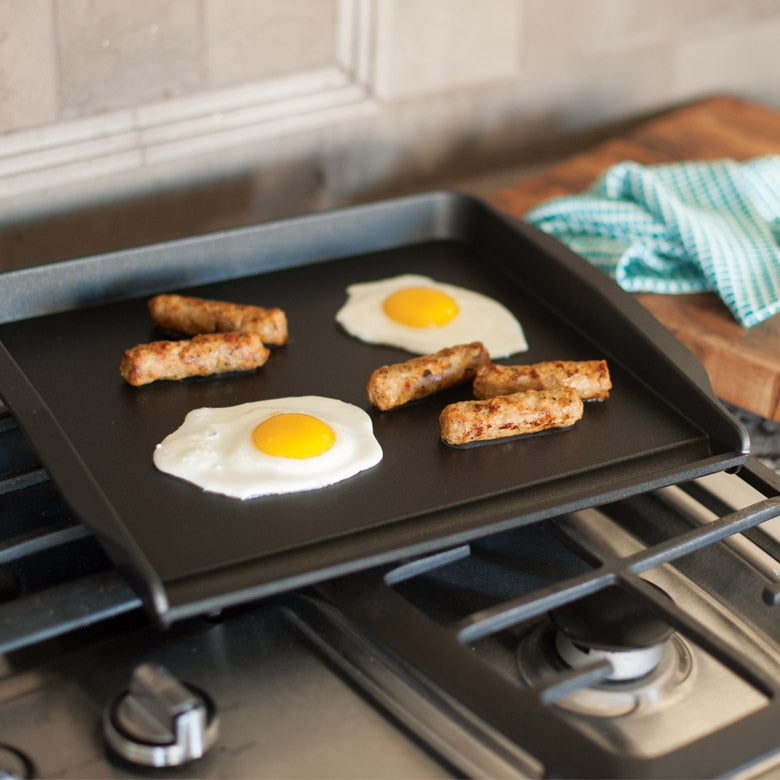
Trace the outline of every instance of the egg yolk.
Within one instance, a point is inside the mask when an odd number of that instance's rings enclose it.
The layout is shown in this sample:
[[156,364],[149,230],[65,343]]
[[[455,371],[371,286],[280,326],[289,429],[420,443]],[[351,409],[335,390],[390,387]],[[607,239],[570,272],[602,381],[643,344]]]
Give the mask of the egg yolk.
[[398,290],[385,299],[382,306],[385,314],[391,319],[397,323],[417,328],[423,328],[432,326],[439,327],[451,321],[459,313],[458,305],[454,299],[442,291],[427,287],[411,287]]
[[252,434],[253,443],[258,450],[271,456],[302,459],[318,456],[330,449],[335,441],[335,434],[331,427],[318,418],[302,413],[283,413],[272,416],[256,426]]

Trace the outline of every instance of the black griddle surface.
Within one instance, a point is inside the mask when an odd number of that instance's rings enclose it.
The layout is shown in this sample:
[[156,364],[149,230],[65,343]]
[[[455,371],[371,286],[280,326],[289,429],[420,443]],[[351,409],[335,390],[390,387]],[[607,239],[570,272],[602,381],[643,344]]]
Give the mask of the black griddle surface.
[[[658,387],[619,345],[590,341],[587,323],[572,323],[547,304],[545,291],[526,286],[477,241],[465,236],[424,238],[407,245],[369,251],[189,287],[165,286],[158,290],[284,308],[291,328],[288,344],[274,349],[267,365],[250,373],[129,387],[118,374],[118,364],[124,348],[164,336],[149,321],[145,295],[1,324],[0,337],[20,381],[0,388],[65,495],[122,566],[134,576],[161,620],[294,586],[401,554],[430,551],[510,523],[528,522],[563,507],[670,480],[698,469],[714,470],[742,453],[719,444],[675,399],[675,387]],[[446,403],[471,397],[468,385],[386,413],[371,409],[365,394],[365,381],[375,367],[411,357],[401,349],[364,344],[342,331],[334,320],[349,284],[402,274],[418,273],[485,293],[506,305],[522,323],[531,349],[504,362],[532,362],[549,359],[608,359],[615,389],[607,402],[586,404],[584,418],[569,430],[473,448],[453,449],[438,440],[438,414]],[[155,444],[180,425],[187,411],[202,406],[230,406],[262,398],[320,394],[356,404],[369,412],[385,456],[378,466],[337,485],[306,492],[243,501],[209,493],[156,470],[151,459]],[[33,393],[25,403],[18,401],[24,384]],[[594,300],[593,320],[602,316]]]

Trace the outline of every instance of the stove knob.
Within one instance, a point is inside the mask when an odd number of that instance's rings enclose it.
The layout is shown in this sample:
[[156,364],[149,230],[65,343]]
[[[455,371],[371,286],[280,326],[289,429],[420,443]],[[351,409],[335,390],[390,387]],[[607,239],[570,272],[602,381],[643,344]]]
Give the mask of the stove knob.
[[29,778],[33,778],[35,774],[31,763],[24,755],[13,749],[4,745],[0,745],[0,777],[4,780],[26,780]]
[[163,666],[149,663],[138,666],[133,673],[129,689],[119,696],[106,710],[103,723],[105,738],[112,749],[123,758],[135,764],[156,767],[174,767],[202,757],[214,744],[218,735],[219,722],[213,702],[203,691],[180,682]]

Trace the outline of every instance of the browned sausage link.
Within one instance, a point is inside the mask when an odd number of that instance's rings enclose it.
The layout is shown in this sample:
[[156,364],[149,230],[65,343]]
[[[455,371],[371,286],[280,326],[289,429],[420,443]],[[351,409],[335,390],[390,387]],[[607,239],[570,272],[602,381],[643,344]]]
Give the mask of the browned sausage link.
[[554,428],[571,426],[583,416],[583,401],[572,388],[559,388],[552,390],[529,390],[483,400],[467,401],[450,404],[443,409],[439,418],[441,438],[446,444],[459,445],[533,433]]
[[226,333],[196,335],[191,340],[171,341],[159,341],[137,345],[125,351],[120,364],[120,375],[131,385],[138,386],[161,380],[178,380],[193,376],[204,376],[235,371],[247,371],[263,365],[267,360],[270,352],[263,344],[259,335],[251,332],[238,331]]
[[387,410],[471,380],[475,375],[477,368],[489,359],[488,351],[480,341],[446,348],[430,355],[416,357],[402,363],[380,367],[371,374],[366,388],[370,402],[376,407],[382,410]]
[[525,365],[506,366],[491,363],[481,367],[474,380],[473,391],[476,398],[483,399],[530,389],[553,389],[559,387],[572,387],[583,400],[605,400],[609,397],[612,384],[606,360],[574,361],[565,361],[557,360]]
[[288,335],[286,315],[282,309],[239,304],[178,295],[158,295],[149,300],[148,305],[150,314],[154,322],[161,327],[190,335],[202,333],[225,332],[240,330],[256,332],[260,335],[264,344],[279,345],[286,343]]

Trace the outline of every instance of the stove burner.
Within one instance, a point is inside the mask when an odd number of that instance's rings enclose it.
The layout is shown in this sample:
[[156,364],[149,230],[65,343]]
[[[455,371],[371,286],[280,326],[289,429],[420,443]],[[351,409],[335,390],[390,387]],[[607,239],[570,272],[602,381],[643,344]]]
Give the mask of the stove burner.
[[594,648],[581,648],[562,632],[558,632],[555,637],[555,646],[562,660],[573,668],[580,668],[601,659],[607,660],[613,669],[605,679],[612,681],[634,680],[644,676],[656,668],[662,657],[662,645],[656,645],[646,648],[619,651]]
[[610,663],[612,670],[607,679],[617,681],[637,679],[651,672],[661,660],[663,645],[674,631],[630,593],[617,586],[610,586],[591,595],[551,611],[550,619],[558,631],[555,638],[555,646],[563,661],[573,668],[578,668],[604,658]]
[[693,666],[692,656],[686,642],[635,597],[617,586],[611,587],[551,611],[548,621],[532,626],[519,643],[516,656],[518,673],[524,682],[534,685],[569,668],[580,668],[601,659],[609,660],[613,670],[602,683],[577,690],[556,701],[557,706],[581,715],[612,718],[640,711],[647,713],[666,706],[683,693],[684,684],[689,680]]
[[[685,640],[676,633],[670,639],[661,645],[659,661],[654,668],[639,678],[624,680],[609,679],[599,684],[579,689],[556,701],[558,707],[580,715],[602,718],[616,718],[639,712],[647,714],[672,706],[675,700],[686,695],[686,689],[693,678],[693,656]],[[521,638],[516,655],[517,669],[521,680],[529,685],[536,685],[553,678],[569,667],[556,649],[556,630],[548,623],[537,623]]]

